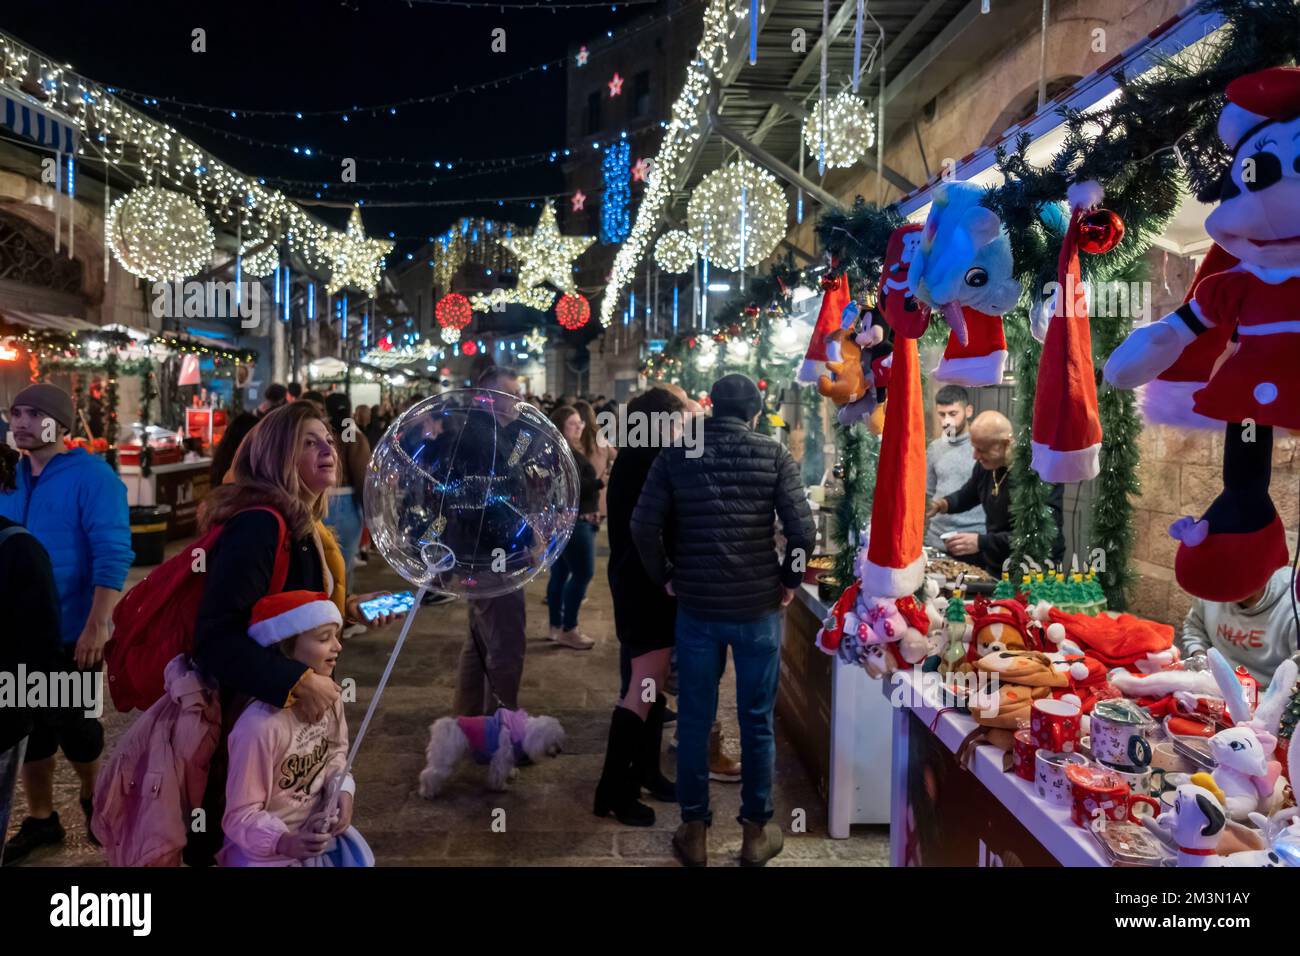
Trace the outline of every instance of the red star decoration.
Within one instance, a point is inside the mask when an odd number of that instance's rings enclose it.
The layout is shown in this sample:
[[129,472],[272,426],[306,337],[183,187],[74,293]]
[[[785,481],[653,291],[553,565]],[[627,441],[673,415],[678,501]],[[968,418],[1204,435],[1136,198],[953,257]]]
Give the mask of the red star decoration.
[[576,56],[576,63],[578,67],[583,67],[588,63],[589,53],[587,46],[581,46]]
[[621,90],[624,80],[616,71],[612,79],[608,82],[609,94],[611,98],[621,94]]
[[580,189],[571,196],[571,207],[574,212],[583,210],[585,201],[587,197],[585,195]]
[[638,158],[632,169],[632,178],[637,181],[646,182],[651,170],[651,161],[646,158]]

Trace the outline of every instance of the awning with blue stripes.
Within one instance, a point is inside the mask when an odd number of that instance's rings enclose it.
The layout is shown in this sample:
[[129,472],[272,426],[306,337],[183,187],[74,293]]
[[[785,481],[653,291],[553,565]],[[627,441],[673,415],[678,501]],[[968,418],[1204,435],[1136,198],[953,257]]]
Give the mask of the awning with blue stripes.
[[0,90],[0,124],[8,131],[64,154],[74,154],[78,140],[78,129],[66,120],[51,113],[25,99]]

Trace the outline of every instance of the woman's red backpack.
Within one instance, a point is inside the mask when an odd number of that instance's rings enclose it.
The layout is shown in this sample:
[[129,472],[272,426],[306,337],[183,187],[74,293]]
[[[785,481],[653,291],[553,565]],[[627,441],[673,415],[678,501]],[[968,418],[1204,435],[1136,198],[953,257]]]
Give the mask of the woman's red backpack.
[[[113,635],[104,650],[109,692],[116,709],[124,713],[133,709],[146,710],[163,696],[165,666],[179,654],[191,655],[194,645],[194,632],[205,583],[206,560],[224,528],[216,525],[188,548],[161,564],[127,592],[113,612]],[[283,516],[270,507],[248,509],[267,511],[277,519],[278,536],[269,594],[282,591],[288,572],[288,533]]]

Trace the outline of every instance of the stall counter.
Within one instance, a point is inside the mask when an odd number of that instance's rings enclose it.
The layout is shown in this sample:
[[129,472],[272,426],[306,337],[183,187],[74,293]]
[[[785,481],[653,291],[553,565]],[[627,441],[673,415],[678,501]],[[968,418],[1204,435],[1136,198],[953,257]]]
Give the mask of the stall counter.
[[126,487],[128,504],[134,506],[171,505],[171,512],[168,518],[168,541],[196,535],[198,506],[207,495],[210,488],[211,458],[203,458],[190,462],[182,462],[152,466],[149,476],[142,475],[140,465],[120,465],[119,471],[120,478]]
[[889,700],[882,697],[865,671],[824,653],[815,646],[815,636],[829,610],[813,585],[804,584],[785,612],[777,711],[801,759],[828,804],[828,827],[831,838],[848,839],[852,824],[884,824],[890,821],[890,751],[888,734],[891,723]]

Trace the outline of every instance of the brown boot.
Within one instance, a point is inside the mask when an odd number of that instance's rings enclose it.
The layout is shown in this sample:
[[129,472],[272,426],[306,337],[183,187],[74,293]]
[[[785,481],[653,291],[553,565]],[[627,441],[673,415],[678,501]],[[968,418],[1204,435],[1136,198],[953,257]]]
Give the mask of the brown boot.
[[707,825],[702,821],[683,822],[676,831],[672,839],[672,846],[681,862],[688,867],[702,867],[707,865]]
[[715,724],[710,736],[709,765],[709,776],[711,780],[727,783],[737,783],[741,781],[741,762],[727,755],[723,749],[721,728],[719,724]]
[[742,820],[743,838],[740,860],[742,866],[759,867],[778,855],[783,850],[783,834],[779,826],[771,821],[762,825]]

